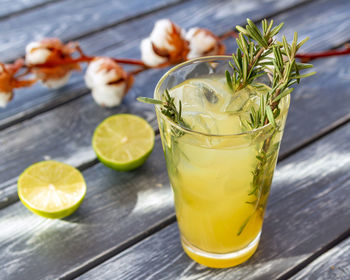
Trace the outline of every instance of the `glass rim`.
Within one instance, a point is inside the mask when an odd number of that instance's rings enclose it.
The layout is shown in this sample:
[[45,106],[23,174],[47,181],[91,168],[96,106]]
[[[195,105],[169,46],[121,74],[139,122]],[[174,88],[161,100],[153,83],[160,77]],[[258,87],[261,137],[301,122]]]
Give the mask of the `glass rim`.
[[[162,113],[160,109],[161,104],[155,104],[155,108],[158,113],[168,121],[171,125],[175,127],[179,130],[189,134],[208,137],[235,137],[250,135],[258,133],[267,130],[271,129],[273,124],[269,123],[261,127],[246,131],[238,133],[226,134],[213,134],[201,132],[193,130],[183,127],[172,120]],[[216,55],[212,56],[208,56],[200,57],[185,61],[176,65],[170,69],[161,77],[156,86],[154,92],[154,99],[160,99],[157,93],[160,92],[160,88],[164,81],[170,74],[183,67],[190,64],[197,62],[201,62],[215,60],[227,60],[231,59],[231,55]],[[289,95],[285,96],[289,99]]]

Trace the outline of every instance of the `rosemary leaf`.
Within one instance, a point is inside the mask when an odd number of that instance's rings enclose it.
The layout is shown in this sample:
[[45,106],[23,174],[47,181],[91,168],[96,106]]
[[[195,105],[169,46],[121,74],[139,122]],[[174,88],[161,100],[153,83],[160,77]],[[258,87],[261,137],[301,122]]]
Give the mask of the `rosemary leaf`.
[[274,22],[275,21],[271,20],[269,25],[266,31],[266,36],[269,36],[270,34],[270,32]]
[[302,75],[299,75],[291,76],[291,79],[299,79],[308,77],[312,76],[316,74],[315,70],[314,72],[307,73]]
[[236,28],[239,32],[245,35],[248,35],[248,32],[246,31],[247,30],[242,27],[238,25],[237,24]]
[[229,87],[233,92],[233,87],[232,82],[231,75],[227,69],[225,72],[226,76],[226,80]]
[[272,110],[269,104],[268,106],[267,104],[266,109],[266,115],[270,123],[275,127],[276,127],[276,125]]
[[156,99],[145,97],[137,97],[137,100],[144,103],[153,104],[158,104],[160,105],[164,103],[165,102]]
[[270,36],[272,37],[278,34],[281,28],[283,27],[284,23],[282,22],[281,24],[275,27],[271,30]]
[[313,66],[312,64],[302,63],[296,63],[297,66],[299,70],[303,70],[305,69],[312,68]]
[[240,57],[239,58],[241,61],[241,56],[238,56],[238,51],[237,52],[237,57],[233,54],[232,57],[236,67],[238,68],[236,69],[238,73],[242,72],[241,64],[238,60],[237,58]]
[[289,94],[294,90],[294,88],[290,88],[284,91],[280,94],[274,99],[273,100],[272,102],[276,102],[278,101]]
[[302,41],[297,44],[297,46],[296,50],[298,51],[302,45],[304,45],[309,39],[309,37],[306,37],[306,38],[302,40]]

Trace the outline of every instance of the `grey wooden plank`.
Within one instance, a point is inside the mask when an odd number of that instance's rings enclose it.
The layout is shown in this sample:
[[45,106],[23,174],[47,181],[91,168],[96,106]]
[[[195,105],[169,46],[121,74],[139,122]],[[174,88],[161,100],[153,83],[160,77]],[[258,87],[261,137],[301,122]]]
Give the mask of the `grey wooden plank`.
[[93,132],[97,125],[108,116],[118,113],[131,113],[139,115],[149,121],[156,130],[157,125],[154,116],[154,111],[153,107],[135,101],[137,95],[141,95],[144,89],[153,90],[153,84],[159,80],[162,74],[159,72],[151,77],[142,75],[141,74],[134,87],[123,104],[115,108],[111,109],[102,108],[95,104],[90,95],[87,95],[79,99],[42,114],[1,131],[0,136],[0,153],[2,154],[0,168],[0,176],[2,180],[0,184],[0,191],[3,191],[0,200],[0,205],[5,205],[17,199],[16,188],[13,184],[16,180],[17,176],[23,171],[25,167],[35,162],[49,158],[59,160],[78,167],[95,160],[96,158],[91,146],[91,140]]
[[82,173],[87,181],[87,194],[80,208],[70,217],[60,220],[53,220],[42,218],[31,213],[19,202],[0,210],[0,250],[1,254],[0,263],[0,279],[55,279],[59,278],[70,279],[80,271],[100,262],[110,255],[113,255],[127,245],[130,239],[141,238],[144,232],[155,230],[154,228],[164,217],[173,213],[172,196],[165,168],[165,163],[159,137],[157,137],[154,150],[150,157],[143,166],[131,172],[118,172],[98,164]]
[[31,10],[25,13],[12,17],[0,21],[0,28],[1,32],[0,43],[0,61],[10,61],[24,55],[24,48],[30,41],[37,40],[44,37],[57,37],[64,41],[73,39],[99,30],[153,11],[171,4],[175,4],[182,0],[164,0],[156,1],[148,0],[142,1],[142,5],[139,0],[120,1],[106,0],[102,1],[96,0],[75,1],[67,0],[63,0]]
[[[27,122],[14,126],[2,131],[0,135],[0,142],[5,144],[1,146],[6,155],[3,157],[4,163],[0,169],[0,175],[2,182],[0,189],[3,189],[6,194],[10,192],[8,188],[12,183],[23,168],[33,162],[42,159],[43,156],[47,155],[60,158],[70,162],[78,155],[82,153],[88,155],[87,157],[77,157],[81,160],[75,161],[78,166],[82,164],[86,161],[90,161],[94,159],[88,140],[96,124],[110,113],[122,112],[126,110],[130,107],[135,107],[134,112],[140,110],[141,115],[143,110],[149,113],[152,108],[138,104],[134,105],[136,97],[140,95],[144,95],[151,96],[156,83],[165,71],[165,69],[144,72],[137,77],[135,84],[120,108],[116,108],[110,111],[98,107],[92,100],[90,96],[86,96],[73,102],[73,104],[67,104],[64,107],[31,119]],[[200,10],[198,7],[199,0],[190,2],[185,12],[177,6],[166,11],[167,15],[171,14],[180,22],[187,22],[188,16],[198,13],[196,17],[192,17],[187,27],[199,24],[202,20],[207,19],[215,26],[214,22],[209,19],[216,19],[216,14],[215,9],[208,9],[208,6],[203,6]],[[64,117],[64,121],[69,124],[78,124],[79,116],[72,112],[78,112],[77,108],[81,108],[80,116],[88,115],[90,111],[96,110],[102,113],[94,115],[94,122],[89,123],[82,132],[85,137],[78,139],[74,137],[72,132],[63,133],[56,135],[62,130],[56,116]],[[132,30],[137,30],[146,25],[152,20],[153,14],[149,18],[138,21],[128,22],[128,26],[124,25],[122,34],[127,34]],[[50,133],[60,143],[57,144],[42,138],[42,131],[38,128],[39,126]],[[80,93],[74,85],[71,87],[67,87],[54,93],[66,102],[64,91],[72,91]],[[137,48],[140,40],[139,36],[132,39],[133,47],[133,52],[138,52]],[[126,44],[117,51],[124,53],[130,51],[130,45]],[[30,147],[23,150],[15,149],[24,143],[31,143]],[[224,10],[234,7],[231,2],[226,1],[226,6],[220,5]],[[226,18],[219,17],[219,21],[225,19],[228,28],[228,21],[231,22],[231,15],[226,15]],[[75,146],[74,150],[64,145],[64,143],[74,143]],[[209,5],[218,5],[206,0],[210,8],[219,7]],[[15,142],[11,141],[14,137],[18,138],[20,142]],[[10,195],[4,195],[3,199],[8,201]],[[24,160],[23,165],[18,163],[19,158]],[[164,15],[165,11],[157,13],[160,17]],[[115,50],[110,50],[107,54],[115,54]],[[152,119],[152,115],[148,115],[148,120]],[[28,98],[34,97],[27,94]],[[19,114],[26,114],[26,112],[22,112]],[[92,46],[93,41],[89,41]],[[48,100],[53,96],[48,96]],[[7,148],[7,144],[12,146]]]
[[[77,257],[77,263],[81,262],[81,266],[87,264],[87,267],[94,264],[100,258],[116,251],[126,243],[121,244],[117,242],[113,243],[114,245],[113,249],[111,253],[110,248],[111,246],[109,242],[106,247],[103,244],[108,241],[102,238],[100,240],[100,235],[92,234],[91,239],[87,239],[90,242],[80,243],[76,246],[74,246],[74,242],[79,238],[75,237],[80,235],[75,233],[78,229],[75,230],[71,228],[61,228],[62,224],[66,224],[59,221],[48,225],[46,220],[42,225],[41,223],[34,229],[27,229],[27,225],[34,224],[32,219],[18,219],[19,221],[15,220],[16,223],[11,224],[9,218],[4,219],[12,226],[12,232],[8,233],[7,237],[14,235],[13,232],[17,232],[18,228],[25,228],[29,232],[27,236],[26,233],[23,233],[23,239],[21,239],[22,243],[15,243],[15,245],[11,245],[14,239],[11,239],[12,242],[3,244],[3,251],[8,252],[15,252],[4,266],[8,269],[18,269],[18,265],[23,263],[33,256],[39,255],[39,257],[35,258],[33,265],[28,268],[26,265],[23,270],[19,270],[24,273],[27,269],[31,271],[31,267],[35,267],[35,264],[39,265],[48,264],[51,266],[55,265],[57,266],[58,261],[66,260],[67,262],[71,262],[70,258],[74,252],[82,255],[89,249],[98,241],[99,251],[94,251],[94,256],[88,258],[84,260],[82,260]],[[50,135],[56,131],[60,131],[60,132],[58,137],[49,136],[53,139],[60,143],[57,145],[53,145],[42,150],[40,150],[41,156],[46,155],[50,155],[54,152],[58,159],[67,159],[69,163],[75,164],[79,164],[74,160],[80,160],[80,155],[85,162],[84,154],[85,155],[92,153],[91,148],[87,153],[88,146],[86,143],[82,150],[80,150],[81,140],[74,138],[69,138],[72,137],[68,135],[68,139],[66,139],[63,132],[60,128],[61,124],[65,124],[64,119],[60,120],[66,113],[69,117],[71,115],[66,112],[70,112],[71,110],[75,110],[79,112],[78,108],[85,108],[85,112],[82,116],[84,126],[79,131],[80,124],[79,126],[80,120],[76,122],[74,121],[79,117],[74,116],[74,118],[68,117],[66,121],[66,122],[71,123],[75,123],[75,125],[71,125],[76,128],[71,130],[74,132],[79,132],[79,137],[85,141],[88,141],[90,138],[89,133],[91,133],[94,126],[94,124],[86,125],[89,122],[93,122],[96,120],[91,120],[90,116],[96,114],[95,110],[99,108],[94,107],[91,105],[88,96],[81,99],[88,100],[78,104],[78,100],[75,101],[74,105],[67,104],[67,111],[59,111],[59,112],[54,110],[52,111],[57,112],[52,115],[48,113],[43,114],[47,119],[48,115],[50,120],[57,114],[57,121],[59,124],[50,129],[48,133],[43,135],[45,136]],[[149,92],[151,95],[152,90],[144,85],[149,83],[151,84],[156,81],[160,78],[152,75],[148,75],[140,80],[140,85],[136,86],[137,92],[132,93],[133,96],[128,98],[123,106],[122,110],[129,110],[129,105],[130,107],[136,95],[144,94],[144,92]],[[63,239],[64,246],[70,248],[72,245],[73,251],[63,251],[55,258],[51,252],[62,250],[62,243],[55,242],[52,246],[49,245],[52,239],[45,239],[46,236],[51,236],[54,232],[59,232],[63,235],[55,235],[57,240]],[[26,155],[30,153],[25,149],[39,149],[36,147],[41,147],[40,142],[40,138],[42,138],[43,134],[42,132],[34,131],[34,137],[29,139],[34,141],[25,142],[30,146],[24,149],[27,153]],[[29,257],[19,260],[16,259],[19,254],[26,250],[23,244],[27,243],[36,245],[32,247],[40,247],[40,250],[36,251],[30,251]],[[2,210],[6,210],[7,209],[11,209],[11,213],[9,213],[9,217],[13,220],[17,217],[23,217],[15,211],[15,207],[23,207],[18,203],[16,203]],[[71,145],[76,145],[75,149],[67,148],[67,154],[63,157],[59,157],[63,155],[58,151],[54,149],[61,146],[59,145],[68,145],[67,142]],[[105,212],[102,206],[99,209],[101,216],[95,218],[97,222],[100,219],[105,218],[111,221],[113,217],[105,217],[101,215],[107,216],[108,210]],[[143,233],[143,227],[137,227],[137,231],[133,231],[130,236],[130,239],[134,239],[139,234]],[[148,216],[143,216],[142,220],[145,224],[149,225],[148,229],[154,228],[155,223],[151,221],[148,221]],[[39,124],[42,128],[42,131],[45,131],[45,128],[50,126],[50,123],[46,123],[44,117]],[[134,225],[131,220],[129,224],[126,225],[130,228],[123,229],[125,233],[131,231],[131,225],[134,226],[138,224],[137,220]],[[62,267],[62,271],[71,269],[79,271],[79,267],[68,268],[66,262]],[[20,139],[22,134],[20,135],[13,133],[13,137],[7,138],[11,141]],[[163,220],[167,220],[166,214],[163,217],[157,216],[157,221]],[[24,123],[27,125],[36,122],[37,118]],[[91,230],[89,226],[91,225],[87,223],[83,225],[87,231]],[[100,186],[104,186],[104,182],[99,181],[95,184],[100,188]],[[74,233],[75,239],[69,240],[71,231]],[[37,159],[33,158],[22,165],[29,164]],[[18,152],[17,163],[23,160]],[[161,74],[163,71],[152,71],[151,73],[156,75],[157,73]],[[150,197],[155,197],[153,190],[149,192]],[[40,255],[43,249],[45,253],[43,258],[38,259],[42,255]],[[97,113],[102,120],[104,113]],[[29,217],[30,214],[23,209],[21,213],[27,213]],[[25,132],[31,133],[30,126]],[[99,198],[105,195],[101,192],[98,196]],[[15,163],[12,164],[13,168],[18,168]],[[37,244],[41,239],[44,244]],[[95,178],[97,172],[90,176]],[[103,174],[107,180],[109,175]],[[33,235],[38,237],[35,239],[31,239]],[[5,131],[10,133],[12,128]],[[113,239],[109,234],[107,238]],[[83,211],[84,216],[88,217]],[[36,235],[35,232],[41,232]],[[85,234],[83,237],[87,236],[89,234]],[[151,78],[155,79],[150,81],[150,77]],[[143,108],[139,108],[139,110],[143,110]],[[69,152],[73,152],[73,154],[69,154]],[[166,199],[166,203],[170,202]],[[44,153],[49,150],[49,153]],[[91,201],[92,205],[96,202],[92,202]],[[82,219],[79,216],[78,220]],[[10,188],[13,189],[14,185]],[[117,110],[112,112],[118,112]],[[77,153],[81,151],[81,154]],[[10,169],[6,171],[10,172]],[[143,211],[141,208],[139,211]],[[123,222],[119,223],[123,225]],[[22,244],[23,247],[19,246]],[[22,128],[18,130],[19,132]],[[108,112],[111,113],[112,111]]]
[[330,280],[334,279],[341,280],[348,280],[350,276],[350,238],[348,238],[330,250],[325,253],[315,260],[302,270],[290,279],[297,280],[315,279],[322,280]]
[[[203,1],[197,0],[185,2],[153,13],[149,15],[116,26],[79,40],[83,48],[88,54],[101,55],[108,55],[116,57],[125,57],[136,58],[140,57],[139,46],[141,39],[147,36],[151,31],[155,20],[163,18],[169,18],[182,25],[185,29],[198,25],[209,28],[218,34],[231,28],[236,24],[243,23],[248,16],[253,19],[257,19],[272,12],[278,12],[303,1],[300,0],[290,0],[281,2],[276,0],[268,3],[262,2],[257,0],[248,2],[241,0],[231,1],[225,0],[215,1],[205,0]],[[23,119],[34,115],[68,101],[88,92],[83,81],[81,73],[74,75],[67,86],[58,90],[49,90],[39,85],[32,88],[17,91],[14,100],[8,105],[6,109],[0,109],[0,128],[10,125]],[[339,11],[344,11],[344,0],[338,0],[335,4],[336,7],[340,6]],[[233,39],[226,40],[232,51]],[[324,42],[330,36],[321,33]],[[325,43],[324,48],[335,46],[330,43]],[[341,12],[339,18],[343,18]],[[238,5],[240,9],[235,9]],[[310,8],[318,8],[312,6]]]
[[1,1],[0,10],[0,19],[6,16],[9,16],[14,14],[15,13],[26,11],[26,10],[35,8],[44,4],[49,3],[54,1],[56,0],[3,0]]
[[[90,144],[91,136],[96,125],[111,113],[129,112],[136,113],[144,117],[156,126],[155,117],[152,106],[135,102],[136,97],[142,95],[151,96],[156,83],[162,75],[164,70],[156,70],[142,73],[137,78],[134,86],[121,106],[108,110],[97,106],[89,95],[83,97],[18,124],[5,129],[0,132],[0,152],[2,156],[0,160],[0,176],[2,180],[0,188],[3,192],[2,203],[7,204],[17,198],[13,183],[22,170],[27,166],[46,157],[61,160],[77,166],[96,160]],[[290,111],[281,150],[282,156],[290,151],[299,147],[306,141],[312,139],[322,131],[327,129],[344,116],[348,116],[350,103],[348,96],[350,57],[340,57],[315,61],[315,67],[319,74],[302,85],[295,92]],[[328,83],[323,82],[331,77]],[[332,111],[328,108],[338,108]],[[330,66],[337,64],[337,68]],[[334,92],[331,96],[330,92]]]
[[[0,146],[3,156],[0,160],[0,176],[2,180],[0,187],[3,193],[0,205],[5,205],[17,199],[13,183],[24,168],[46,156],[59,159],[78,166],[95,160],[95,156],[91,148],[89,140],[96,125],[111,113],[126,112],[135,112],[145,116],[149,120],[155,123],[153,109],[149,106],[135,102],[136,97],[141,95],[152,96],[155,85],[165,70],[148,70],[137,77],[135,84],[120,107],[110,110],[99,108],[93,101],[90,96],[85,96],[56,109],[40,115],[29,120],[6,129],[0,132]],[[316,135],[322,130],[326,130],[341,118],[348,115],[348,111],[350,99],[346,98],[349,78],[349,57],[340,57],[316,61],[315,64],[318,75],[306,81],[295,93],[293,97],[291,111],[289,115],[285,138],[281,150],[282,155],[296,148]],[[210,15],[206,7],[198,13],[202,16],[196,16],[199,22]],[[126,44],[118,50],[125,53],[130,46]],[[326,114],[320,114],[320,112],[328,111],[330,105],[338,110],[333,110]],[[181,12],[178,16],[184,21],[188,14]],[[189,11],[196,9],[197,5],[187,7]],[[138,45],[139,37],[132,42]],[[329,93],[336,89],[336,94],[330,95]],[[312,114],[317,114],[318,118],[311,118]],[[49,137],[43,138],[43,130]],[[289,28],[293,29],[293,25],[291,20]],[[85,117],[90,119],[90,123],[85,121]],[[114,50],[109,50],[107,54],[113,53]],[[67,90],[75,90],[77,89],[68,87]],[[329,83],[324,83],[326,79],[330,79]],[[331,65],[337,65],[337,70]],[[47,139],[57,139],[55,142]],[[79,138],[75,135],[78,130]],[[131,25],[136,30],[137,26]],[[66,96],[62,93],[62,99]],[[214,12],[211,16],[216,17]],[[141,19],[142,24],[146,23]],[[89,117],[93,111],[93,116]]]
[[301,82],[301,86],[296,89],[292,94],[290,109],[285,134],[284,141],[281,147],[282,153],[289,153],[315,137],[326,132],[338,124],[338,122],[347,122],[350,118],[349,111],[350,101],[348,88],[350,79],[350,56],[340,57],[314,61],[315,71],[317,71],[316,75]]
[[186,256],[181,247],[177,227],[175,223],[154,234],[84,274],[77,279],[96,279],[97,276],[103,279],[148,279],[244,279],[278,279],[326,246],[334,241],[337,237],[350,230],[350,210],[348,206],[350,191],[350,176],[348,172],[350,165],[350,159],[347,155],[350,151],[350,123],[321,139],[278,164],[271,192],[271,199],[267,209],[261,242],[255,255],[247,262],[235,268],[225,269],[210,269],[195,263]]

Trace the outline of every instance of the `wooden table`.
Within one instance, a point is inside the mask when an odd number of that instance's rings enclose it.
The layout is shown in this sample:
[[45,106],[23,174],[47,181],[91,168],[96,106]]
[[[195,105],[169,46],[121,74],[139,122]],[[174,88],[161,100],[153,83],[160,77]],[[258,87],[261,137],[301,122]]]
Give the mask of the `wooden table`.
[[[57,90],[50,90],[38,85],[30,89],[18,90],[13,101],[0,114],[0,279],[123,279],[350,279],[350,113],[350,56],[314,60],[317,76],[305,80],[293,94],[291,107],[266,215],[261,242],[257,253],[246,263],[236,268],[217,270],[206,268],[191,261],[182,250],[173,208],[173,202],[159,137],[152,155],[142,167],[132,172],[118,172],[108,169],[97,161],[90,144],[93,131],[97,124],[112,114],[125,112],[137,114],[147,119],[156,131],[157,125],[152,107],[136,102],[136,96],[152,96],[155,85],[165,70],[149,70],[138,75],[135,84],[121,105],[113,109],[104,109],[95,104],[79,73],[74,75],[66,86]],[[286,25],[282,32],[290,39],[296,29],[301,37],[312,37],[302,51],[321,51],[338,47],[350,40],[350,0],[285,1],[205,0],[118,1],[82,0],[2,0],[0,7],[0,61],[7,62],[23,55],[26,43],[42,37],[58,37],[65,41],[77,40],[88,54],[138,58],[140,40],[148,35],[157,19],[170,18],[185,28],[196,26],[206,27],[220,35],[237,24],[244,24],[247,17],[257,21],[264,17],[272,17],[278,22],[284,21]],[[60,220],[45,219],[31,213],[19,202],[16,191],[16,178],[30,164],[45,159],[55,159],[77,166],[84,174],[88,187],[87,195],[79,210],[70,217]],[[226,39],[229,52],[234,49],[233,39]]]

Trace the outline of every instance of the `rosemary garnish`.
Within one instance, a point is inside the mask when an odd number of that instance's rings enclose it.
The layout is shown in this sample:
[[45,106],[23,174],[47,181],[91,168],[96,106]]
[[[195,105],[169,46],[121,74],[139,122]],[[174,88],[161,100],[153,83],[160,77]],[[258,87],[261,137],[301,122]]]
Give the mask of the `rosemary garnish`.
[[175,98],[170,96],[169,92],[166,88],[164,96],[163,94],[163,96],[165,100],[164,101],[152,98],[144,97],[138,97],[137,100],[141,102],[146,103],[158,105],[162,105],[160,108],[161,112],[166,116],[176,123],[185,128],[188,128],[188,126],[184,121],[182,117],[182,104],[180,99],[178,105],[178,110],[175,104]]
[[[314,67],[310,64],[298,63],[294,60],[297,52],[300,48],[309,38],[306,38],[298,43],[298,36],[295,31],[293,40],[291,44],[288,43],[285,36],[282,37],[282,42],[278,42],[274,38],[279,32],[285,23],[282,23],[277,26],[273,27],[273,19],[269,23],[266,19],[262,20],[262,28],[261,30],[248,18],[246,27],[236,26],[239,32],[239,36],[236,40],[238,48],[235,54],[232,54],[233,63],[230,63],[233,73],[226,72],[226,78],[229,88],[234,92],[238,91],[250,85],[258,89],[263,88],[268,91],[266,95],[261,95],[259,110],[252,109],[250,113],[250,119],[247,123],[252,130],[270,123],[274,126],[276,126],[275,120],[278,116],[280,112],[278,106],[281,99],[293,91],[292,85],[300,82],[300,79],[313,75],[315,72],[300,75],[300,71],[309,68]],[[264,75],[270,75],[272,81],[271,86],[257,82],[257,78]],[[269,73],[272,72],[272,77]]]
[[[250,120],[246,121],[243,125],[251,129],[255,129],[271,123],[274,128],[277,126],[276,119],[280,114],[279,104],[282,98],[293,92],[292,84],[299,83],[300,79],[316,74],[314,72],[301,75],[299,71],[313,67],[311,64],[297,63],[295,59],[297,51],[310,38],[306,38],[298,43],[298,36],[295,31],[292,43],[288,43],[285,36],[282,36],[282,42],[278,42],[274,38],[283,27],[283,23],[273,27],[273,19],[269,23],[266,19],[262,20],[262,28],[261,30],[248,18],[246,27],[236,26],[237,30],[240,32],[237,41],[238,48],[235,54],[232,54],[233,63],[230,63],[233,74],[226,70],[226,79],[229,87],[233,93],[242,89],[249,85],[258,90],[264,89],[265,93],[260,94],[260,104],[256,110],[253,106],[250,113]],[[276,128],[272,133],[264,142],[261,148],[258,149],[257,156],[258,164],[252,173],[253,178],[249,195],[256,198],[252,201],[247,203],[255,207],[252,215],[247,218],[238,230],[237,235],[241,234],[255,212],[259,207],[263,211],[265,207],[270,186],[279,143],[276,143],[271,147],[272,140],[278,130]],[[271,81],[271,86],[257,82],[257,78],[267,74]]]

